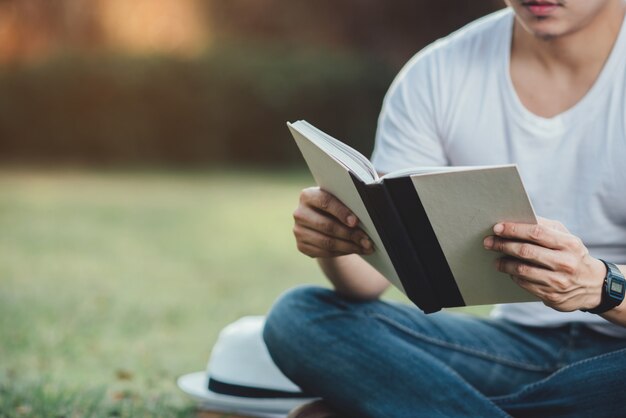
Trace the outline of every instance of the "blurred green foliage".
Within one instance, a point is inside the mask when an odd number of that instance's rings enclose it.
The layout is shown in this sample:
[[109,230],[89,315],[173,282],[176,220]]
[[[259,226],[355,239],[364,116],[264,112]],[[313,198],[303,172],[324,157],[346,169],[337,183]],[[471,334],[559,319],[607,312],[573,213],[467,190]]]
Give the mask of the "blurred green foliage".
[[63,55],[37,65],[0,69],[0,157],[6,162],[67,162],[71,163],[187,165],[213,163],[253,163],[267,165],[295,163],[301,160],[285,126],[287,120],[305,119],[368,154],[372,147],[377,117],[384,94],[395,73],[394,68],[369,56],[321,49],[291,49],[274,44],[253,44],[249,43],[218,46],[196,60],[185,60],[168,57],[143,57],[111,55]]

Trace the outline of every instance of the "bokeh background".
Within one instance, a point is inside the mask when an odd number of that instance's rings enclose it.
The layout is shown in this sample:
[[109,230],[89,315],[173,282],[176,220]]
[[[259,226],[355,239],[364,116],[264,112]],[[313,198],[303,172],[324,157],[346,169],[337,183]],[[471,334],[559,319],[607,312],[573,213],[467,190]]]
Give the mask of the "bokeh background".
[[0,0],[0,416],[76,416],[194,416],[193,405],[178,393],[174,383],[177,375],[203,369],[219,329],[242,315],[265,313],[282,290],[300,283],[325,283],[312,260],[297,254],[291,233],[291,216],[300,189],[312,183],[284,122],[303,118],[368,155],[372,149],[377,117],[386,90],[401,66],[420,48],[473,20],[503,6],[501,0],[316,0]]

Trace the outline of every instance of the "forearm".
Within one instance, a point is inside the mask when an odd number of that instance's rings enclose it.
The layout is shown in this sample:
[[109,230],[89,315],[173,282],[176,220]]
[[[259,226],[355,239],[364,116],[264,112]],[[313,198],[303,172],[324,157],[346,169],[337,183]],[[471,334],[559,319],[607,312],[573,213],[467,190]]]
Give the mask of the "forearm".
[[[626,300],[619,305],[615,308],[608,311],[602,315],[602,317],[618,325],[626,327]],[[618,267],[622,273],[626,276],[626,265],[618,265]]]
[[389,284],[388,280],[359,256],[354,254],[329,258],[318,258],[318,262],[323,272],[330,281],[337,292],[341,293],[349,297],[366,300],[376,299],[388,288]]

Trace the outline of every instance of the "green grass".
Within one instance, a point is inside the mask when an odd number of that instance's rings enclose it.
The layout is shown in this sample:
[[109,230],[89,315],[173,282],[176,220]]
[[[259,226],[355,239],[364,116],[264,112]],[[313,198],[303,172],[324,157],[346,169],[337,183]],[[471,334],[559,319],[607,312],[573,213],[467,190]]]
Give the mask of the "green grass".
[[[192,416],[192,404],[179,393],[174,382],[178,375],[203,369],[220,328],[243,315],[265,313],[282,290],[300,283],[325,283],[314,262],[298,253],[293,244],[291,215],[300,189],[312,181],[305,175],[293,172],[205,173],[110,173],[5,171],[0,173],[0,417]],[[390,297],[402,299],[395,291]]]

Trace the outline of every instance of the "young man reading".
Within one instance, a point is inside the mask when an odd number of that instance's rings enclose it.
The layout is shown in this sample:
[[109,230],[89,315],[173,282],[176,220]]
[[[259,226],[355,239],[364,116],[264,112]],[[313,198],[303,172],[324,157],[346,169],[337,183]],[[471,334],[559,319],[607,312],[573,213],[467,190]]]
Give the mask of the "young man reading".
[[388,286],[387,280],[358,256],[373,251],[371,242],[357,226],[358,219],[332,195],[316,188],[304,189],[294,215],[297,246],[306,255],[315,257],[336,291],[307,287],[291,290],[278,301],[269,315],[264,336],[272,357],[285,374],[306,391],[322,397],[343,416],[380,417],[607,417],[626,416],[626,402],[621,396],[626,384],[626,304],[617,285],[612,300],[606,282],[626,272],[626,33],[624,0],[507,0],[508,9],[487,16],[423,50],[406,65],[389,90],[380,118],[373,161],[379,172],[419,166],[450,165],[482,165],[516,163],[538,214],[543,217],[538,225],[502,223],[484,241],[485,250],[503,254],[495,268],[510,275],[511,279],[544,302],[498,306],[488,319],[443,312],[424,316],[416,307],[383,302],[377,299]]

